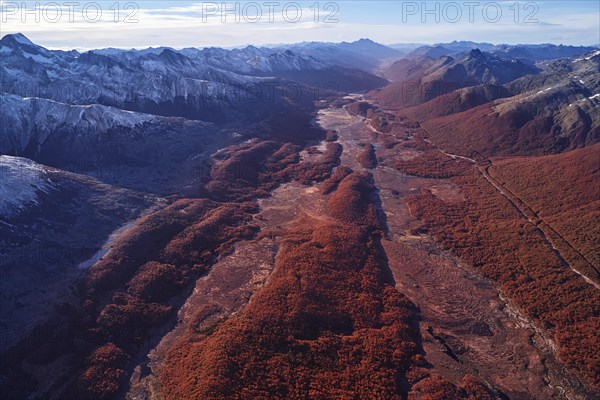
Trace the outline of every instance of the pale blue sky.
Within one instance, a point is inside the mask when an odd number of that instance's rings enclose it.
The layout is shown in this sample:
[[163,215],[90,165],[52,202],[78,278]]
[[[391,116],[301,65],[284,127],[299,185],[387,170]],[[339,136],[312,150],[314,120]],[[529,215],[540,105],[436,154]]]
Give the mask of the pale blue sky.
[[[385,44],[404,42],[435,43],[456,40],[485,41],[495,43],[554,43],[588,45],[600,43],[600,1],[594,1],[437,1],[378,1],[348,0],[332,2],[324,1],[277,1],[269,6],[269,0],[252,2],[239,1],[235,13],[224,13],[220,2],[176,1],[104,1],[88,2],[79,0],[79,5],[72,11],[61,0],[54,2],[35,1],[27,3],[27,11],[21,6],[22,1],[2,1],[0,8],[0,30],[2,34],[22,32],[36,42],[51,48],[75,48],[172,46],[176,48],[187,47],[259,45],[308,41],[352,41],[365,36]],[[235,9],[235,1],[229,1],[227,7],[230,11]],[[40,3],[40,9],[35,9],[36,2]],[[83,15],[83,7],[87,7],[87,12]],[[59,11],[54,4],[62,5]],[[118,14],[114,5],[119,4]],[[297,10],[299,4],[301,17]]]

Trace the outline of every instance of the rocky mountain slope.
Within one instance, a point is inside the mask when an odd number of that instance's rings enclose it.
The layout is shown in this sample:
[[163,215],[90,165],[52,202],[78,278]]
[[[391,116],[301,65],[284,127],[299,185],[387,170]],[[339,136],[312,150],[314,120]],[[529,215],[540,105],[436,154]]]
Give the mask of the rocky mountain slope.
[[[488,156],[503,154],[529,154],[554,153],[590,145],[600,141],[600,54],[596,51],[576,59],[555,62],[539,75],[520,78],[504,86],[508,92],[516,95],[489,102],[463,112],[430,120],[424,126],[435,140],[439,140],[440,145],[448,150],[457,154],[476,156],[478,152]],[[418,112],[423,113],[425,106]]]
[[[142,399],[305,398],[468,399],[584,399],[597,397],[599,273],[597,263],[597,194],[592,188],[598,179],[598,53],[535,63],[503,55],[496,45],[456,41],[440,48],[457,54],[400,60],[386,72],[397,81],[376,92],[385,80],[364,71],[399,53],[368,40],[340,44],[308,43],[275,48],[98,50],[83,53],[46,50],[20,35],[6,35],[1,42],[3,85],[0,101],[0,154],[0,181],[1,329],[0,398],[5,399]],[[372,90],[366,94],[344,95],[353,90]]]
[[502,85],[524,76],[538,73],[540,69],[524,64],[518,60],[502,58],[476,49],[460,57],[456,58],[445,56],[435,59],[427,57],[401,60],[393,64],[384,72],[385,76],[395,82],[372,94],[372,98],[384,107],[389,108],[398,108],[417,105],[461,88],[484,84],[491,84]]
[[[313,101],[313,90],[284,79],[298,72],[311,72],[310,85],[323,88],[333,84],[348,90],[354,90],[352,82],[358,83],[360,91],[385,82],[364,72],[336,67],[313,58],[284,49],[259,49],[252,47],[229,51],[218,49],[185,49],[181,51],[165,48],[131,51],[112,49],[81,53],[75,52],[52,51],[34,44],[21,34],[5,35],[0,42],[1,64],[3,92],[26,97],[39,97],[65,103],[82,105],[99,104],[144,113],[220,122],[247,119],[260,120],[276,109],[285,110],[292,88],[296,103]],[[327,97],[327,88],[322,95]]]
[[594,47],[586,46],[577,46],[546,44],[533,45],[529,44],[518,44],[514,45],[502,44],[496,44],[467,41],[454,41],[449,43],[442,43],[420,46],[414,49],[405,56],[410,59],[424,57],[438,58],[442,56],[449,56],[456,57],[475,49],[491,53],[504,58],[514,58],[528,64],[533,64],[539,61],[575,57],[594,50]]
[[39,322],[55,311],[60,304],[72,300],[74,283],[82,271],[78,266],[85,265],[86,260],[97,260],[96,253],[111,233],[139,215],[145,209],[157,203],[157,199],[153,196],[109,185],[90,177],[60,170],[36,163],[28,159],[2,155],[0,161],[0,248],[2,256],[0,260],[3,276],[0,288],[2,299],[0,303],[2,331],[0,346],[2,352],[32,331]]

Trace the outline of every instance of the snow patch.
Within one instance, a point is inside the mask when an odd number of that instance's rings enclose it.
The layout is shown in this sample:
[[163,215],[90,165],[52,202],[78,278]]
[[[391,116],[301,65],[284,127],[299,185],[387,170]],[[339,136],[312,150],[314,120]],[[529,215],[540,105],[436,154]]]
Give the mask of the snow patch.
[[54,63],[52,59],[47,57],[40,54],[32,54],[25,51],[22,52],[24,56],[33,60],[40,63],[50,64]]
[[33,43],[23,35],[21,34],[13,34],[12,36],[15,41],[21,44],[26,45],[32,45]]
[[600,50],[596,50],[586,57],[574,59],[575,62],[579,62],[585,60],[589,60],[596,56],[600,55]]
[[549,91],[555,88],[555,86],[552,86],[545,89],[541,90],[536,94],[541,94],[545,92]]
[[27,207],[38,203],[38,196],[39,192],[48,193],[51,187],[51,182],[44,177],[45,171],[42,166],[30,160],[22,158],[2,155],[0,155],[0,215],[5,216],[16,215]]
[[589,60],[594,57],[600,55],[600,50],[597,50],[590,54],[592,55],[589,56],[584,58],[587,60]]

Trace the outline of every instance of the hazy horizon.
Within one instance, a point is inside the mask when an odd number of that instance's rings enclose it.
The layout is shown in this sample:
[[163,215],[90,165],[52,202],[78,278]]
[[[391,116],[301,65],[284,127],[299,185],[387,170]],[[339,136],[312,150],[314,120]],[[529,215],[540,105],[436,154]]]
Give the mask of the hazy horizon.
[[600,399],[600,159],[600,1],[503,0],[411,1],[157,1],[0,0],[0,296],[0,399],[76,400],[179,399],[543,400]]
[[405,43],[433,44],[476,39],[477,41],[512,45],[525,43],[530,44],[596,45],[600,42],[599,23],[600,3],[590,1],[580,1],[567,3],[542,1],[538,2],[487,1],[479,2],[405,2],[377,1],[373,2],[351,1],[329,2],[213,2],[173,1],[165,5],[158,2],[145,0],[137,2],[92,2],[72,3],[3,1],[0,10],[3,34],[21,32],[33,41],[51,49],[143,48],[164,46],[174,48],[197,47],[217,47],[232,48],[250,45],[263,46],[274,45],[272,37],[277,36],[277,44],[288,44],[306,41],[335,42],[350,42],[366,37],[386,45]]
[[44,45],[43,41],[37,41],[33,39],[27,34],[23,32],[13,32],[0,35],[0,39],[8,35],[21,34],[23,35],[35,44],[51,50],[61,50],[66,51],[71,50],[84,51],[88,51],[108,49],[129,50],[141,50],[153,48],[171,48],[175,50],[179,50],[187,48],[196,48],[201,49],[213,47],[227,49],[238,49],[252,46],[262,48],[272,48],[313,43],[328,43],[337,44],[345,42],[351,43],[366,39],[385,46],[394,48],[396,46],[406,46],[410,48],[416,48],[422,46],[434,46],[460,42],[468,42],[476,44],[487,44],[497,46],[507,45],[508,46],[540,46],[547,45],[585,47],[599,47],[600,43],[596,43],[577,45],[572,45],[556,42],[546,42],[536,43],[522,42],[518,43],[492,42],[465,40],[450,40],[443,42],[432,42],[428,43],[422,42],[402,42],[384,43],[378,42],[368,37],[364,37],[353,40],[344,40],[336,42],[330,41],[317,41],[287,42],[260,44],[248,43],[231,46],[188,46],[184,47],[178,46],[169,46],[163,45],[132,47],[122,46],[120,47],[112,46],[89,48],[67,47],[54,47]]

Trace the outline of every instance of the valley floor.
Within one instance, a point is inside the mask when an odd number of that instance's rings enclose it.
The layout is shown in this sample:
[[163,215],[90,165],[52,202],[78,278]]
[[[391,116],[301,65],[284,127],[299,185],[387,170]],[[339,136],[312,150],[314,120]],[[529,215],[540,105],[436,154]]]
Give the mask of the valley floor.
[[[417,306],[422,350],[431,372],[438,374],[458,386],[466,374],[474,377],[503,398],[518,399],[583,399],[578,382],[556,357],[554,346],[547,333],[541,330],[497,289],[493,282],[483,277],[436,241],[433,237],[417,229],[421,222],[410,212],[409,197],[427,191],[446,203],[464,202],[464,192],[450,179],[420,177],[404,173],[392,166],[395,158],[409,161],[424,153],[414,143],[413,131],[406,130],[407,135],[394,146],[382,140],[382,133],[371,127],[367,119],[352,114],[342,107],[331,107],[320,111],[317,120],[322,129],[337,132],[337,142],[343,146],[340,169],[348,167],[357,172],[371,173],[373,177],[380,217],[384,222],[384,235],[381,242],[396,289]],[[290,232],[300,229],[314,229],[333,221],[327,212],[326,184],[316,183],[308,186],[293,182],[281,185],[266,198],[259,200],[260,212],[253,217],[263,232],[271,232],[261,239],[238,242],[233,253],[219,260],[207,275],[198,280],[193,293],[179,312],[179,323],[149,355],[150,369],[144,375],[145,363],[136,368],[128,398],[160,398],[164,382],[160,377],[173,342],[203,339],[185,337],[192,326],[212,327],[243,311],[255,292],[268,283],[283,242],[289,239]],[[373,143],[377,161],[375,165],[363,166],[361,154]],[[327,144],[324,140],[310,153],[303,154],[303,162],[317,159]]]
[[[315,123],[326,133],[326,139],[307,146],[257,137],[222,149],[213,154],[210,177],[196,197],[177,199],[138,219],[110,237],[110,248],[89,266],[77,287],[75,305],[52,317],[54,326],[71,325],[74,329],[56,334],[62,341],[43,343],[28,338],[7,356],[21,369],[11,370],[8,399],[27,393],[34,398],[164,399],[285,398],[479,399],[555,399],[584,400],[594,395],[594,378],[587,372],[596,361],[593,351],[597,339],[583,331],[595,328],[597,288],[573,270],[569,256],[554,246],[500,180],[480,162],[440,151],[428,138],[425,130],[398,120],[392,128],[378,126],[350,106],[365,100],[357,94],[335,102],[318,112]],[[319,136],[297,119],[297,129],[309,140]],[[40,382],[38,387],[26,386],[32,376]],[[583,332],[589,343],[581,342],[576,332]]]

